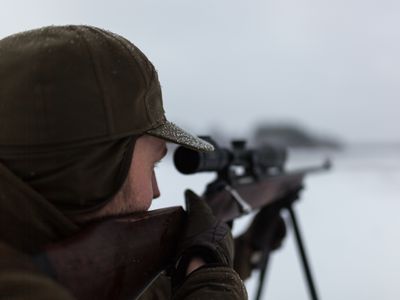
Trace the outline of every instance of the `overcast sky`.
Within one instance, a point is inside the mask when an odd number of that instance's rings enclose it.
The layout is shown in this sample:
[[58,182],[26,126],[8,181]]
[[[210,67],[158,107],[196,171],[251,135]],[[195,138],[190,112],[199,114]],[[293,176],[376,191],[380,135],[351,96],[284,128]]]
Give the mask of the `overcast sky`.
[[249,0],[245,1],[221,0],[190,1],[186,0],[98,1],[3,1],[0,13],[0,37],[19,31],[52,24],[91,24],[122,34],[144,51],[158,69],[168,118],[199,133],[205,133],[213,126],[219,125],[230,134],[243,135],[256,123],[264,121],[291,120],[302,122],[311,129],[339,136],[349,141],[381,141],[400,140],[399,122],[400,70],[400,2],[387,0],[334,0],[329,1],[291,0]]

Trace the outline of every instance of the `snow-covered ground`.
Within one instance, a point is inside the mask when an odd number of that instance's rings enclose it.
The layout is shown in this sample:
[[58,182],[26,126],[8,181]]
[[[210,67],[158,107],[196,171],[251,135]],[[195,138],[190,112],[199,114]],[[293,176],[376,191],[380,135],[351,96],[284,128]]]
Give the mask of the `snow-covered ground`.
[[[297,203],[296,208],[311,262],[313,274],[317,282],[317,286],[321,299],[329,300],[346,299],[380,300],[400,299],[400,288],[397,281],[400,276],[400,235],[399,230],[400,226],[400,152],[396,149],[381,149],[377,151],[367,151],[360,147],[354,147],[349,150],[332,155],[334,166],[330,172],[311,176],[306,180],[306,187],[301,201]],[[265,291],[263,299],[309,299],[292,232],[287,237],[282,248],[272,256],[265,284]],[[189,187],[198,193],[202,192],[205,184],[213,178],[212,174],[185,176],[178,173],[174,168],[169,155],[157,169],[157,174],[162,196],[154,202],[152,208],[183,204],[182,195],[184,189]],[[324,155],[304,152],[292,154],[292,166],[314,164],[321,160]],[[257,284],[258,275],[256,271],[246,283],[250,298],[253,298]],[[234,235],[244,230],[251,216],[237,220],[234,230]]]

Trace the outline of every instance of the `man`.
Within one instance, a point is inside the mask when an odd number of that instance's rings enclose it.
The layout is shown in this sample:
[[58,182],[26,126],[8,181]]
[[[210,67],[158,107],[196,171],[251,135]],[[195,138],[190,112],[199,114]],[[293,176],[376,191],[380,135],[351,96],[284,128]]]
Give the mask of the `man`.
[[[32,256],[47,244],[57,242],[80,231],[85,223],[106,217],[147,210],[152,200],[160,195],[153,167],[166,153],[166,140],[199,151],[212,151],[214,147],[166,120],[163,108],[160,85],[154,67],[141,51],[121,36],[91,26],[56,26],[42,28],[13,35],[0,41],[0,299],[74,299],[71,293],[33,262]],[[189,207],[187,228],[179,244],[176,269],[172,276],[172,287],[168,278],[162,277],[143,295],[143,299],[217,299],[246,299],[246,292],[238,275],[233,269],[233,251],[232,238],[226,225],[217,222],[204,202],[191,192],[186,192],[186,200]]]

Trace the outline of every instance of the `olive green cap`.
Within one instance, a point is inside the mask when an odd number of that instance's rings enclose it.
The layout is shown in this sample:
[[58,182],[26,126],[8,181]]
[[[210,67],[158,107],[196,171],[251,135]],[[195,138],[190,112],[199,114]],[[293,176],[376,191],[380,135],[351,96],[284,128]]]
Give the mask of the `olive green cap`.
[[139,49],[123,37],[95,27],[69,25],[71,26],[51,26],[15,34],[0,40],[0,146],[13,146],[72,145],[90,144],[135,135],[147,133],[195,150],[204,151],[213,151],[212,145],[183,130],[166,119],[163,107],[161,89],[156,70],[151,63]]

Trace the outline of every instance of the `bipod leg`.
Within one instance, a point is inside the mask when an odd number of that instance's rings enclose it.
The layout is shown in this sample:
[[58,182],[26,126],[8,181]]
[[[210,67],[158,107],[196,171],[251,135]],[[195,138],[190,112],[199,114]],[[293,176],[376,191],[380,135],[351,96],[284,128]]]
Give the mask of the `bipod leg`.
[[318,298],[316,290],[312,276],[309,264],[307,257],[302,239],[302,238],[296,216],[294,211],[292,205],[289,205],[287,208],[289,212],[294,230],[298,248],[301,258],[304,271],[306,277],[310,295],[312,300],[318,300]]
[[269,258],[269,254],[267,253],[264,258],[260,269],[259,280],[257,292],[255,299],[256,300],[261,300],[261,298],[263,290],[265,284],[264,283],[265,278],[268,265]]
[[[269,264],[271,254],[273,250],[273,243],[279,234],[281,225],[280,220],[282,220],[280,216],[280,208],[274,207],[265,207],[258,213],[253,221],[253,225],[255,225],[261,220],[262,223],[264,223],[266,219],[269,219],[268,228],[265,228],[265,224],[263,224],[263,229],[262,231],[255,231],[255,236],[259,237],[264,243],[262,244],[254,244],[258,248],[263,248],[263,244],[264,244],[263,254],[257,268],[260,270],[258,287],[256,296],[254,300],[261,300],[262,295],[265,285],[264,283]],[[285,226],[283,223],[283,228],[284,232],[282,238],[286,233]],[[269,246],[265,247],[265,242]]]

